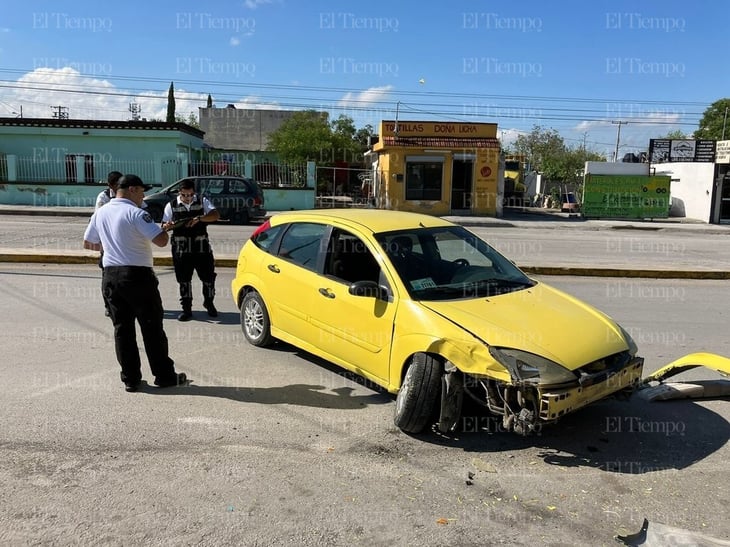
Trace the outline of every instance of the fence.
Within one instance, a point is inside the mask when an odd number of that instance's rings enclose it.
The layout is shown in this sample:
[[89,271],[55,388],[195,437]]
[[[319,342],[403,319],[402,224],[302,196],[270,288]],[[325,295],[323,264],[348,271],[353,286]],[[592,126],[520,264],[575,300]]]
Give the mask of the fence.
[[184,157],[171,157],[143,160],[118,160],[109,158],[105,153],[101,155],[69,155],[51,159],[45,158],[0,155],[0,181],[7,182],[47,183],[51,184],[76,183],[97,183],[105,180],[110,170],[137,174],[146,182],[165,186],[187,176],[216,175],[238,175],[252,178],[265,187],[306,187],[308,170],[307,164],[287,164],[267,162],[255,163],[249,160],[240,163],[226,162],[196,162],[190,163]]

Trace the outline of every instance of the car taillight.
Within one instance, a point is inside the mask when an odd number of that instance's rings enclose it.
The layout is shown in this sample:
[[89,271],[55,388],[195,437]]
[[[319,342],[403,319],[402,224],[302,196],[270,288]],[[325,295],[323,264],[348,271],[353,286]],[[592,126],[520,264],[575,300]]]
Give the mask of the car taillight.
[[267,219],[264,223],[263,223],[252,233],[251,238],[251,239],[255,238],[258,234],[269,229],[270,227],[270,220]]
[[254,207],[255,206],[259,206],[262,204],[262,200],[259,196],[255,196],[253,200]]

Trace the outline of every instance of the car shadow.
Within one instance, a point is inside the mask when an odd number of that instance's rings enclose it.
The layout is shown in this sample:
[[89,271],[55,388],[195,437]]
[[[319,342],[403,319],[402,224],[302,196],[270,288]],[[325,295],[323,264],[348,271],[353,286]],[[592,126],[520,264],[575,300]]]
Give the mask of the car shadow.
[[[233,312],[222,312],[219,310],[217,317],[210,317],[205,310],[193,310],[193,316],[190,322],[194,321],[227,325],[240,324],[240,314]],[[181,310],[164,310],[163,315],[163,319],[176,320],[178,315],[181,313]]]
[[384,394],[353,395],[354,388],[348,387],[328,388],[322,385],[302,384],[295,384],[273,387],[261,387],[203,386],[194,384],[194,379],[192,383],[175,388],[160,389],[144,384],[139,391],[164,396],[173,396],[177,395],[213,397],[226,399],[243,403],[250,403],[280,405],[289,405],[346,410],[356,410],[365,408],[370,405],[385,404],[392,402],[392,398]]
[[505,431],[500,418],[470,407],[463,413],[456,431],[441,435],[435,428],[417,437],[422,441],[443,445],[460,447],[466,451],[487,453],[540,448],[538,456],[547,464],[563,467],[585,467],[612,473],[637,474],[666,470],[680,470],[700,461],[724,446],[730,439],[730,425],[727,420],[713,411],[691,400],[677,400],[661,402],[649,402],[634,396],[628,401],[609,400],[597,403],[567,416],[557,423],[546,426],[528,437]]

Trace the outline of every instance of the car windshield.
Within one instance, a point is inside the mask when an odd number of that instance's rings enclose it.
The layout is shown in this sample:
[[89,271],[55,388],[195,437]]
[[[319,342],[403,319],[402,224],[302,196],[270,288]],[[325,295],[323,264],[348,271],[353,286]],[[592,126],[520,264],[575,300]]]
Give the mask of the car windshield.
[[424,228],[378,234],[376,238],[408,290],[411,297],[416,300],[445,300],[489,297],[522,290],[534,286],[535,282],[528,278],[509,260],[473,233],[460,226]]

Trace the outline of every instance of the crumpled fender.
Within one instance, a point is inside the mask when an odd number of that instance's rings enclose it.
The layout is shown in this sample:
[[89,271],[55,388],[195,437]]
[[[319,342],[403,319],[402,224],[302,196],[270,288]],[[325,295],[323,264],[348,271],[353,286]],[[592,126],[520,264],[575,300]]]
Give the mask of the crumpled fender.
[[703,366],[714,370],[725,376],[730,376],[730,358],[724,357],[716,354],[704,352],[697,352],[682,357],[664,366],[642,380],[642,384],[647,384],[653,381],[662,381],[685,371],[695,368]]

